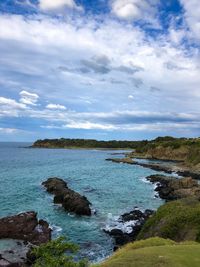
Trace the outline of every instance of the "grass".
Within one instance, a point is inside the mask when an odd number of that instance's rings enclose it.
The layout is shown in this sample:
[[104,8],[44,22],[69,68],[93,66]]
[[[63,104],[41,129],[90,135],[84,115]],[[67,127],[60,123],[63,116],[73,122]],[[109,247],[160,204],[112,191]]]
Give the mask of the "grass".
[[146,222],[138,236],[138,239],[143,239],[155,236],[159,236],[164,238],[168,238],[172,239],[176,241],[180,241],[189,240],[200,241],[200,203],[197,199],[193,198],[187,198],[179,200],[170,202],[161,206],[153,216]]
[[200,267],[200,244],[198,243],[192,242],[176,243],[173,241],[156,237],[131,243],[119,250],[115,253],[109,259],[102,263],[97,265],[93,265],[92,267],[192,267]]

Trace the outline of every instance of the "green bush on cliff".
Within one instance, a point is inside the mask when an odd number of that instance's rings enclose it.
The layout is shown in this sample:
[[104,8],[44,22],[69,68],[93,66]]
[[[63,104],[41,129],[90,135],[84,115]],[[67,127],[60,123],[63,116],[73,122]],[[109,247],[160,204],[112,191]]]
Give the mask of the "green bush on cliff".
[[36,267],[84,267],[88,266],[86,261],[84,260],[77,262],[76,263],[73,259],[73,255],[78,251],[78,247],[72,243],[66,241],[66,239],[62,237],[59,238],[48,242],[48,243],[40,245],[39,247],[34,248],[32,252],[31,253],[36,259],[36,260],[33,266]]
[[176,241],[192,240],[200,242],[200,203],[197,199],[191,198],[186,198],[179,200],[170,202],[161,206],[153,216],[146,222],[138,236],[137,239],[143,239],[155,236],[157,236],[165,238],[169,238]]

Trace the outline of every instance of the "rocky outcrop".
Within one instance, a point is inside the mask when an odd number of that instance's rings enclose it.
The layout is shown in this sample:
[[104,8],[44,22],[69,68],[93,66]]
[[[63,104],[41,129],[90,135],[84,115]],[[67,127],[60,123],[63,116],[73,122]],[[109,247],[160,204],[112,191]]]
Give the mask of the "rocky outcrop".
[[200,187],[197,181],[191,178],[192,177],[180,178],[170,177],[162,175],[152,175],[147,177],[147,178],[150,182],[158,184],[157,185],[155,191],[157,191],[159,195],[160,198],[167,200],[174,200],[189,197],[195,197],[200,198]]
[[154,212],[154,211],[150,210],[146,210],[143,212],[138,209],[134,209],[134,210],[128,213],[126,213],[120,216],[117,221],[110,222],[110,224],[105,228],[103,230],[112,237],[114,238],[115,242],[114,251],[123,245],[124,245],[135,240],[142,227],[148,218],[151,217]]
[[58,204],[62,204],[63,208],[68,212],[72,212],[78,215],[84,215],[89,216],[91,215],[91,211],[90,204],[91,204],[85,196],[82,196],[78,193],[68,188],[67,183],[61,179],[56,177],[53,177],[42,183],[42,185],[46,188],[49,193],[54,194],[54,203]]
[[[166,160],[161,161],[163,162],[162,164],[154,163],[152,159],[152,163],[146,163],[137,161],[130,157],[126,157],[124,158],[109,158],[105,160],[110,161],[111,161],[115,163],[124,163],[134,165],[138,165],[142,167],[151,169],[157,171],[163,171],[166,173],[170,174],[175,173],[181,176],[186,177],[191,177],[194,179],[200,180],[200,176],[199,172],[196,172],[181,164],[174,161],[174,164],[169,164],[168,165]],[[140,157],[143,158],[145,157]]]
[[48,242],[51,238],[51,228],[50,230],[49,225],[46,221],[37,219],[37,213],[33,211],[29,211],[29,212],[20,213],[20,214],[12,216],[5,217],[0,219],[0,239],[5,238],[18,239],[22,240],[27,241],[35,245],[37,245]]
[[107,158],[106,161],[111,161],[117,163],[122,163],[131,164],[135,164],[135,163],[132,158],[126,157],[124,158]]
[[[30,243],[28,245],[26,241],[7,239],[3,239],[1,243],[6,242],[7,246],[8,247],[0,251],[0,266],[3,267],[23,267],[27,266],[26,261],[27,263],[27,253],[31,250],[32,246]],[[9,248],[8,246],[9,244]]]

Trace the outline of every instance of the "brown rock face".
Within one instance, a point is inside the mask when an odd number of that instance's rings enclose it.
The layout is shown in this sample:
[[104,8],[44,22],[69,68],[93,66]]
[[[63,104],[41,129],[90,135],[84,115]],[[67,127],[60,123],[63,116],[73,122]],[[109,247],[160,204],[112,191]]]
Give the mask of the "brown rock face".
[[0,219],[0,238],[5,238],[18,239],[31,242],[32,244],[37,245],[48,242],[51,238],[51,228],[50,230],[49,225],[46,221],[40,220],[38,221],[37,217],[37,213],[33,211],[29,211],[29,212],[20,213],[20,214],[12,216],[5,217]]
[[188,197],[200,197],[200,186],[199,186],[197,181],[189,177],[178,179],[174,177],[170,177],[162,175],[152,175],[146,178],[153,183],[158,183],[158,184],[155,190],[158,192],[159,196],[163,199],[170,200],[174,200],[183,198]]
[[64,209],[70,212],[76,213],[78,215],[85,215],[90,216],[91,214],[90,203],[85,196],[82,196],[78,193],[72,190],[67,187],[67,183],[61,179],[56,177],[52,178],[50,178],[46,181],[41,184],[45,186],[48,192],[54,194],[54,203],[58,204],[59,202],[64,208]]

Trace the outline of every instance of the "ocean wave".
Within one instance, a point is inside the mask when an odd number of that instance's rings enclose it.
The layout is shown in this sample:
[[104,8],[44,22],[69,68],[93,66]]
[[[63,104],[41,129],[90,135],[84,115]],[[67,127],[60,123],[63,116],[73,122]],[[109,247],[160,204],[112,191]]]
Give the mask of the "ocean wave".
[[62,232],[63,228],[62,230],[62,227],[58,226],[53,224],[54,225],[50,225],[50,227],[53,231],[53,232],[58,234],[58,233]]
[[119,216],[112,216],[111,218],[111,214],[107,215],[109,216],[105,227],[104,226],[103,230],[109,232],[114,229],[118,229],[122,231],[123,233],[127,233],[128,234],[132,233],[133,229],[133,227],[137,224],[138,220],[133,220],[125,222],[123,222]]

